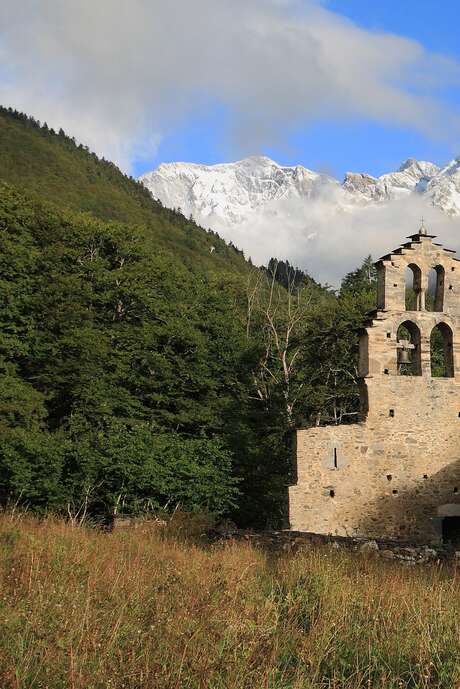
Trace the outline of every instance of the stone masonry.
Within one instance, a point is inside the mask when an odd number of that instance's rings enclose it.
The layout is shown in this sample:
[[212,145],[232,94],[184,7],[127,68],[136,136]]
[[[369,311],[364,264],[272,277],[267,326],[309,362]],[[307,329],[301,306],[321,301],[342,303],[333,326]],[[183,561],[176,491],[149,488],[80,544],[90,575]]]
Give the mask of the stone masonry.
[[[460,261],[453,256],[454,252],[435,243],[423,226],[400,248],[378,260],[378,306],[360,336],[361,421],[357,424],[310,428],[296,431],[297,484],[289,488],[289,512],[291,529],[333,535],[388,539],[423,543],[460,542]],[[434,328],[442,345],[444,376],[432,376],[430,356],[430,338]],[[406,278],[409,268],[413,276],[411,303],[406,311]],[[435,281],[435,294],[428,305],[429,270]]]

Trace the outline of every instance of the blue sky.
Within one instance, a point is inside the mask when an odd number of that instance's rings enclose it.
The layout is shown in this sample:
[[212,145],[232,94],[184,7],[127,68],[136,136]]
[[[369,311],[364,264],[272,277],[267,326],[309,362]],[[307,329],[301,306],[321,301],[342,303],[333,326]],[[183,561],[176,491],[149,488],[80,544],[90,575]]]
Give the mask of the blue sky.
[[[346,171],[364,171],[377,175],[396,169],[408,156],[443,164],[460,153],[460,137],[444,137],[442,120],[439,124],[439,131],[426,134],[410,126],[399,126],[380,122],[364,117],[354,119],[342,118],[339,111],[336,117],[306,123],[295,128],[281,145],[254,145],[253,154],[263,153],[283,164],[301,164],[316,170],[325,171],[341,179]],[[370,2],[366,0],[330,0],[323,3],[325,7],[351,20],[359,26],[372,31],[391,33],[418,41],[429,51],[450,56],[460,62],[460,43],[458,31],[460,16],[459,4],[454,0],[443,0],[442,4],[424,0],[385,0],[381,2]],[[179,161],[200,162],[210,164],[235,159],[235,152],[225,144],[224,130],[231,114],[215,102],[164,137],[154,157],[134,162],[135,173],[140,174],[162,162]],[[438,90],[439,97],[454,110],[460,108],[460,88]]]

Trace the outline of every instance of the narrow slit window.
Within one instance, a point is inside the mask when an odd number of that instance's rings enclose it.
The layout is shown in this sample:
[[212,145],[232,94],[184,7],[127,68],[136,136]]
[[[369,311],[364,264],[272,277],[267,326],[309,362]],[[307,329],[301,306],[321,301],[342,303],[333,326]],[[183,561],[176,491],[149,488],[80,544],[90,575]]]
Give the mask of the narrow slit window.
[[333,448],[333,465],[334,469],[338,469],[338,463],[337,448]]

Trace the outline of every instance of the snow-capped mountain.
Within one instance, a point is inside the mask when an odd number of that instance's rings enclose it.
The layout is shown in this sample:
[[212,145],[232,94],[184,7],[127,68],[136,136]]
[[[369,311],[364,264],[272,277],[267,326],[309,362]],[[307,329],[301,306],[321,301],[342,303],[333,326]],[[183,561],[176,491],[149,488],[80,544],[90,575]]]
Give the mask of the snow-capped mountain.
[[452,216],[456,216],[460,215],[460,157],[449,163],[427,182],[425,192],[432,204]]
[[269,202],[296,198],[301,199],[310,198],[321,192],[325,185],[338,185],[334,179],[299,166],[291,167],[283,167],[266,157],[258,156],[227,164],[207,165],[180,163],[161,164],[156,170],[145,174],[140,179],[151,192],[154,197],[159,199],[165,206],[179,208],[186,214],[212,225],[213,221],[235,224],[243,222]]
[[439,172],[439,168],[431,163],[408,158],[401,166],[397,172],[388,173],[376,178],[366,174],[358,173],[347,173],[343,183],[343,188],[356,197],[356,200],[372,202],[389,200],[401,197],[414,192],[423,193],[428,181],[432,180]]
[[428,204],[437,207],[450,216],[460,215],[460,158],[441,168],[429,162],[409,159],[402,164],[398,171],[385,174],[377,178],[364,173],[347,173],[342,183],[330,176],[318,173],[301,166],[282,166],[265,156],[258,156],[227,164],[205,165],[186,163],[172,163],[162,164],[155,170],[144,175],[140,179],[153,195],[168,207],[180,208],[184,214],[191,215],[203,225],[217,229],[242,224],[258,216],[261,211],[284,215],[289,212],[289,202],[301,200],[306,203],[310,200],[325,199],[338,210],[349,211],[356,207],[379,204],[413,195],[424,198]]

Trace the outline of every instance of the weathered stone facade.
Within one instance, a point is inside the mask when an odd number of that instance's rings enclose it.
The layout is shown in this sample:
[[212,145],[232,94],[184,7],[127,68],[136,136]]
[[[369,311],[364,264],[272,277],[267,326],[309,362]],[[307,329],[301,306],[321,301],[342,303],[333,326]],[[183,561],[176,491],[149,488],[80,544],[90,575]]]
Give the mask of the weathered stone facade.
[[[410,237],[410,241],[378,261],[378,307],[360,338],[360,369],[362,392],[362,421],[356,424],[313,428],[297,431],[297,484],[289,488],[290,528],[299,531],[432,543],[455,538],[460,529],[460,264],[451,251],[434,242],[422,226],[419,233]],[[435,327],[444,349],[443,377],[431,376],[430,338]],[[411,310],[405,310],[406,275],[408,266],[414,273]],[[436,291],[431,310],[427,310],[428,273],[435,268]]]

